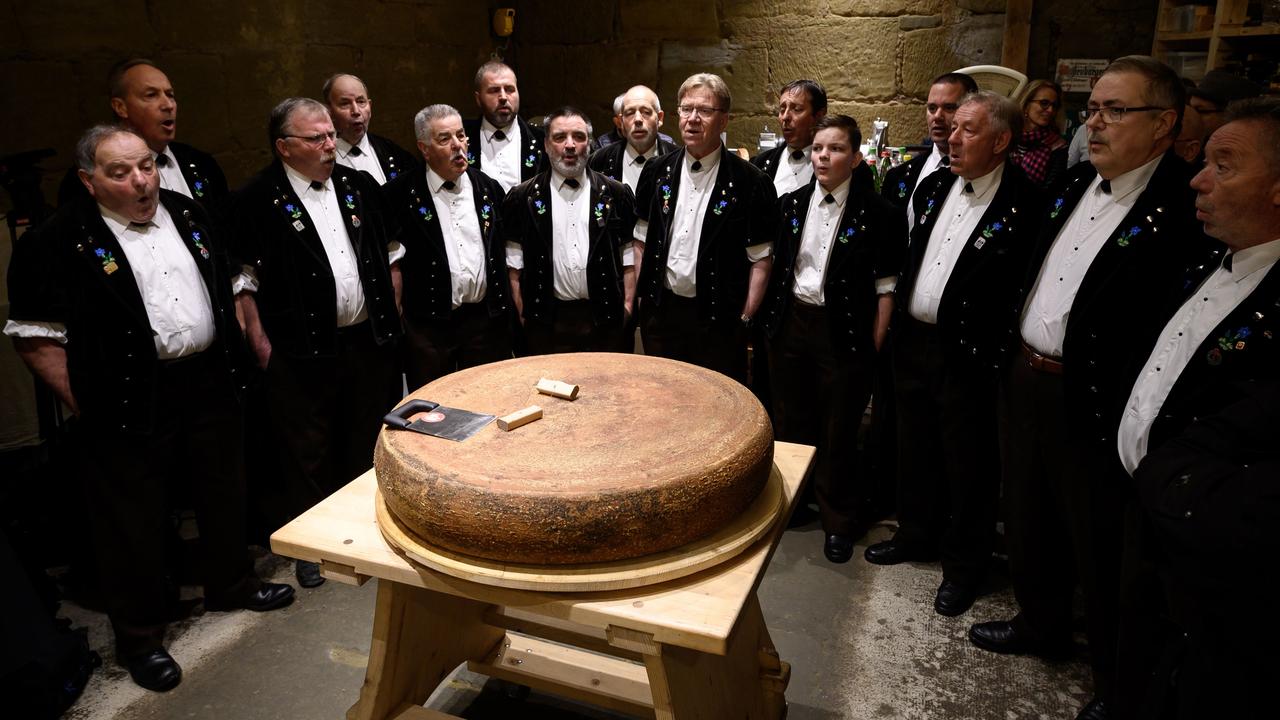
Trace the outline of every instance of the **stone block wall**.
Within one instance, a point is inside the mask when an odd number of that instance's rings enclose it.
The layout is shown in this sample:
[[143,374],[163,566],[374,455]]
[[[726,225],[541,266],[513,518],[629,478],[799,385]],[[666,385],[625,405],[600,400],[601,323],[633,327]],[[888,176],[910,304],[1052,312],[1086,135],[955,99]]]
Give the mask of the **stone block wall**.
[[[636,82],[654,86],[669,113],[664,130],[678,136],[674,94],[684,77],[699,70],[720,73],[729,83],[734,97],[728,142],[753,149],[764,124],[776,130],[773,109],[777,87],[801,76],[817,79],[828,88],[833,111],[850,113],[866,127],[877,116],[891,121],[890,140],[906,144],[923,137],[923,102],[930,78],[944,70],[1001,60],[1003,0],[445,0],[227,0],[213,4],[178,0],[39,0],[0,0],[0,126],[5,128],[0,155],[43,146],[60,152],[46,164],[56,175],[70,164],[73,141],[88,124],[109,118],[104,77],[112,62],[130,55],[150,56],[171,76],[179,98],[179,138],[215,154],[235,186],[269,160],[264,121],[272,104],[290,94],[318,95],[323,78],[336,71],[356,72],[366,80],[375,103],[373,130],[411,147],[413,112],[431,102],[451,102],[467,116],[474,114],[472,79],[475,67],[497,49],[518,70],[525,116],[539,115],[564,102],[582,106],[601,133],[609,130],[612,98]],[[1048,72],[1059,54],[1105,57],[1149,50],[1155,0],[1124,3],[1113,0],[1037,0],[1031,49],[1033,75]],[[516,34],[506,43],[490,33],[491,11],[500,5],[516,8]]]

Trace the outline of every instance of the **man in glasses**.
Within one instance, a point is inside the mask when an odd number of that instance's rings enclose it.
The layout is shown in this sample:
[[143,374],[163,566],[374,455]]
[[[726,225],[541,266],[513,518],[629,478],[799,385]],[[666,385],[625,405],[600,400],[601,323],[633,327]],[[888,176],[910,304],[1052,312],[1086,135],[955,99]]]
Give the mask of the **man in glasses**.
[[665,117],[657,95],[646,86],[638,85],[629,89],[620,99],[621,133],[626,141],[606,145],[592,154],[589,163],[590,168],[626,185],[634,191],[644,165],[651,160],[675,150],[675,145],[658,132]]
[[418,166],[412,154],[387,138],[369,132],[373,111],[373,102],[363,81],[353,74],[335,74],[324,82],[321,95],[327,105],[338,135],[336,143],[337,163],[367,172],[381,185]]
[[475,77],[475,99],[482,118],[464,121],[464,128],[469,139],[468,150],[468,162],[499,182],[505,192],[544,169],[545,155],[542,129],[530,126],[520,115],[520,97],[515,72],[504,63],[495,60],[484,63],[477,71]]
[[[236,284],[238,308],[249,344],[264,372],[268,408],[281,444],[281,465],[290,486],[294,513],[303,511],[369,468],[381,418],[393,404],[399,376],[393,373],[394,345],[400,334],[398,261],[405,251],[390,240],[380,187],[367,174],[336,164],[336,132],[325,105],[308,98],[288,98],[272,109],[267,128],[275,160],[237,192],[233,206],[235,227],[233,256],[245,266]],[[315,563],[299,561],[295,572],[302,587],[314,587],[324,582]]]
[[1201,120],[1203,127],[1202,141],[1206,143],[1215,130],[1224,124],[1226,108],[1233,102],[1258,96],[1262,90],[1250,80],[1219,69],[1209,71],[1189,94],[1188,105]]
[[1080,719],[1106,718],[1114,706],[1123,509],[1132,497],[1132,485],[1119,462],[1115,442],[1122,406],[1137,373],[1135,353],[1151,347],[1161,326],[1186,291],[1185,270],[1208,247],[1195,220],[1190,167],[1171,151],[1186,98],[1183,84],[1170,68],[1147,56],[1129,56],[1114,61],[1093,86],[1086,112],[1090,162],[1074,166],[1049,192],[1034,256],[1025,280],[1019,332],[1020,349],[1005,385],[1007,438],[1004,447],[1006,535],[1019,614],[1010,620],[974,624],[969,636],[978,647],[997,652],[1061,656],[1070,649],[1073,588],[1078,581],[1083,592],[1095,697],[1080,713]]
[[640,257],[637,288],[642,339],[646,353],[698,364],[747,383],[747,336],[767,289],[777,212],[775,191],[769,178],[757,168],[725,150],[720,137],[728,123],[731,98],[727,84],[716,74],[698,73],[687,78],[678,90],[678,115],[684,148],[646,164],[637,189],[636,253]]
[[[195,200],[212,213],[216,210],[215,205],[228,196],[228,186],[222,170],[212,156],[176,140],[178,101],[168,76],[149,60],[142,58],[132,58],[116,64],[109,72],[107,81],[111,111],[121,126],[131,130],[144,139],[153,154],[161,188],[177,192]],[[64,178],[59,190],[59,205],[87,194],[74,166]]]
[[467,163],[468,142],[459,112],[449,105],[437,104],[421,109],[414,118],[414,129],[427,168],[406,173],[384,186],[388,204],[397,221],[406,255],[401,262],[403,281],[403,313],[408,354],[406,372],[411,389],[458,370],[512,357],[511,310],[501,231],[500,209],[504,194],[499,183]]
[[951,132],[951,123],[960,101],[967,94],[979,90],[971,76],[961,73],[945,73],[935,78],[930,87],[925,106],[927,130],[932,147],[929,153],[920,155],[886,173],[882,180],[881,195],[896,206],[906,208],[908,227],[913,227],[915,219],[913,210],[912,195],[919,182],[937,170],[949,166],[948,139]]

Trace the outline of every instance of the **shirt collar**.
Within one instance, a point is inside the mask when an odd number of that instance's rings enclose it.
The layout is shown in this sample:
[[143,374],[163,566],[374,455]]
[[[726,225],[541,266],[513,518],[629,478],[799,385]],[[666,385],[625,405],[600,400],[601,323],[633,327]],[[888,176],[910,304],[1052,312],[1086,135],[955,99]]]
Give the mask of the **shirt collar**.
[[[566,179],[568,178],[553,168],[551,174],[551,186],[558,191],[564,191]],[[585,188],[589,183],[585,171],[582,176],[577,179],[580,184],[579,189],[567,188],[571,192]]]
[[1240,282],[1258,270],[1270,267],[1280,259],[1280,238],[1268,242],[1237,251],[1232,254],[1232,268],[1230,272],[1233,281]]
[[708,173],[714,170],[719,163],[723,150],[723,144],[704,157],[695,159],[687,150],[684,156],[684,169],[691,174],[691,165],[696,161],[701,162],[702,169],[699,174]]
[[936,142],[931,145],[931,157],[933,157],[936,163],[940,163],[942,158],[944,154],[940,147]]
[[[285,169],[287,177],[291,186],[294,191],[300,198],[306,193],[312,191],[310,187],[312,180],[303,175],[286,163],[282,163]],[[331,187],[331,178],[324,180],[324,185],[326,190]]]
[[153,160],[159,155],[163,155],[167,157],[172,167],[179,168],[177,159],[172,150],[170,145],[166,145],[163,151],[159,153],[152,152]]
[[788,146],[784,146],[785,148],[783,153],[787,161],[794,164],[806,164],[811,161],[812,143],[801,150],[804,156],[801,160],[793,160],[792,157],[793,149]]
[[[624,138],[624,157],[627,163],[634,163],[635,159],[641,156]],[[648,152],[644,154],[646,161],[651,160],[657,155],[658,143],[655,141],[654,145],[650,148]]]
[[[492,135],[500,129],[486,119],[482,119],[481,126],[481,132],[485,140],[491,143],[494,141]],[[518,127],[517,120],[513,120],[507,127],[502,129],[506,136],[508,142],[515,142],[517,139]]]
[[[439,194],[442,190],[442,186],[447,181],[428,166],[426,170],[426,178],[430,191],[434,194]],[[467,176],[464,171],[455,182],[455,188],[453,192],[460,192],[467,180]]]
[[352,147],[359,147],[364,155],[372,153],[372,149],[368,137],[367,131],[362,137],[360,141],[353,146],[345,140],[340,137],[336,139],[336,145],[338,154],[344,159],[348,157]]
[[[852,178],[848,178],[840,185],[828,194],[833,195],[834,203],[837,209],[843,209],[848,197]],[[820,203],[828,193],[822,188],[821,184],[815,181],[815,195]]]
[[[1163,156],[1160,155],[1141,166],[1114,178],[1110,181],[1111,191],[1110,195],[1113,202],[1119,202],[1134,192],[1145,189]],[[1091,189],[1097,191],[1102,181],[1102,178],[1099,174],[1091,185]]]
[[974,191],[973,196],[973,202],[981,202],[985,201],[988,195],[998,186],[1003,175],[1005,164],[1002,162],[993,170],[987,174],[971,181],[967,181],[962,177],[957,178],[959,183],[970,182]]
[[[129,228],[133,221],[99,204],[98,209],[105,223],[114,236],[119,237]],[[147,224],[159,227],[163,218],[168,216],[167,211],[161,203],[157,203],[157,209],[155,214]]]

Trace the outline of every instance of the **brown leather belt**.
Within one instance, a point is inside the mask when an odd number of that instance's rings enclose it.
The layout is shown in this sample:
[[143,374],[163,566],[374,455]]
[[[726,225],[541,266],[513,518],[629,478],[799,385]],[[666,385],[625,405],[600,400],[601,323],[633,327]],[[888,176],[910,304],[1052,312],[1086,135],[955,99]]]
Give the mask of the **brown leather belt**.
[[1023,342],[1022,349],[1026,357],[1029,367],[1039,371],[1057,375],[1063,374],[1063,364],[1060,359],[1047,356],[1040,353]]

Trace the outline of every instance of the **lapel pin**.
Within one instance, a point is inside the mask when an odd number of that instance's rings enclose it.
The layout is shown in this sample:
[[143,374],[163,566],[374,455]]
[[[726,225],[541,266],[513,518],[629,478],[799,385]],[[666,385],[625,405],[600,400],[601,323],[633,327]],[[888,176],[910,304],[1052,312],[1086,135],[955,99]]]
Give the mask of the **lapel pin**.
[[306,226],[301,220],[295,220],[292,224],[295,229],[300,232],[305,230]]

